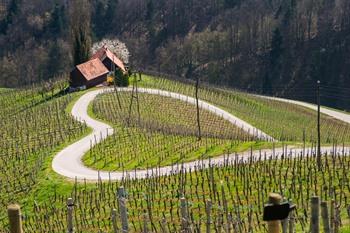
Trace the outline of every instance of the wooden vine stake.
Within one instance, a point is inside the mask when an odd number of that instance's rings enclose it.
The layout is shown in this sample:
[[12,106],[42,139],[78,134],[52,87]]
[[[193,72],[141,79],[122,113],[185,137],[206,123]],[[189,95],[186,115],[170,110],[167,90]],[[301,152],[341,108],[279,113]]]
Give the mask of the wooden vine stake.
[[73,219],[73,213],[74,203],[72,198],[68,198],[67,203],[67,231],[68,233],[72,233],[74,232]]
[[183,232],[187,233],[188,231],[189,225],[188,227],[189,221],[187,209],[187,205],[186,198],[182,197],[180,200],[181,216],[181,224],[182,232]]
[[290,218],[290,214],[287,218],[281,221],[282,225],[282,233],[288,233],[288,232],[289,226],[288,228],[290,219],[289,216]]
[[289,215],[289,233],[295,233],[295,215],[294,211],[291,211]]
[[167,227],[167,223],[165,218],[162,218],[161,225],[161,232],[164,233],[168,233]]
[[127,233],[129,231],[128,222],[128,217],[126,203],[125,192],[124,187],[120,187],[118,190],[118,201],[119,205],[120,215],[122,226],[122,231],[123,233]]
[[311,198],[311,218],[310,227],[311,233],[318,233],[320,232],[319,228],[320,206],[320,201],[319,197],[315,196]]
[[210,233],[211,219],[211,214],[212,204],[211,200],[207,200],[206,205],[206,213],[207,217],[206,226],[206,233]]
[[[279,220],[275,220],[277,221],[268,221],[268,233],[280,233],[280,225],[281,225]],[[278,205],[280,204],[282,200],[282,196],[279,194],[274,193],[270,193],[269,196],[269,203],[274,205]]]
[[21,213],[20,206],[16,204],[14,204],[8,206],[8,213],[10,228],[10,233],[23,233],[22,226]]
[[323,226],[324,233],[331,233],[330,228],[330,221],[328,207],[327,202],[323,202],[325,201],[321,202],[321,214],[322,218]]
[[112,211],[112,219],[113,233],[118,233],[117,220],[116,222],[117,216],[117,211],[118,210],[114,209]]

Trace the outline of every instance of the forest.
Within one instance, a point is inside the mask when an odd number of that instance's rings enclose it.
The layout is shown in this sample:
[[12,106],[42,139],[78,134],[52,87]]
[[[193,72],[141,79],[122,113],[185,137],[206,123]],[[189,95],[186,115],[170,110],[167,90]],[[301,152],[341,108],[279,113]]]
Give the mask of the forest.
[[[99,41],[104,38],[117,38],[127,44],[131,56],[129,65],[133,70],[150,71],[173,75],[188,79],[199,78],[203,82],[259,93],[315,102],[317,80],[321,80],[321,100],[322,104],[343,109],[350,109],[350,1],[346,0],[84,0],[80,0],[89,11],[86,20],[91,29],[92,42]],[[73,67],[74,59],[71,51],[72,1],[62,0],[5,0],[0,3],[0,87],[17,87],[67,76]]]

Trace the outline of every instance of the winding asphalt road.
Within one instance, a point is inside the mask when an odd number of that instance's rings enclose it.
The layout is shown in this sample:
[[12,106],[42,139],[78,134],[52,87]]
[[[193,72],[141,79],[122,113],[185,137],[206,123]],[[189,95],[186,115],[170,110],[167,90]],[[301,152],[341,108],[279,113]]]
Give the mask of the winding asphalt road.
[[[241,163],[257,160],[258,158],[267,154],[277,159],[285,155],[292,156],[297,156],[302,152],[314,153],[314,148],[305,148],[301,149],[293,148],[280,148],[265,150],[239,153],[239,155],[226,155],[210,159],[200,160],[186,163],[179,165],[175,165],[145,170],[138,170],[123,172],[112,172],[96,171],[85,166],[82,162],[82,158],[85,153],[89,151],[90,147],[101,142],[114,132],[112,127],[106,124],[93,119],[88,116],[87,110],[89,105],[99,94],[114,91],[112,87],[88,92],[84,95],[73,105],[72,114],[79,122],[84,122],[93,129],[92,133],[82,139],[60,151],[53,159],[52,167],[54,171],[61,175],[71,179],[94,181],[99,180],[121,180],[125,178],[138,179],[154,176],[173,174],[180,172],[183,169],[193,169],[201,167],[207,167],[210,165],[221,165],[226,163],[243,162]],[[275,141],[272,137],[257,129],[246,122],[221,109],[203,101],[199,101],[200,107],[216,114],[236,125],[240,127],[247,132],[266,140]],[[172,92],[150,89],[139,88],[138,92],[165,96],[181,100],[193,104],[197,103],[194,98]],[[329,147],[323,147],[322,150],[325,153],[335,153],[339,152],[346,153],[350,152],[349,148],[344,148],[340,149]],[[328,115],[341,118],[341,114],[335,111],[329,110]],[[131,91],[131,88],[119,88],[118,91]],[[344,119],[347,120],[348,115],[345,114]]]

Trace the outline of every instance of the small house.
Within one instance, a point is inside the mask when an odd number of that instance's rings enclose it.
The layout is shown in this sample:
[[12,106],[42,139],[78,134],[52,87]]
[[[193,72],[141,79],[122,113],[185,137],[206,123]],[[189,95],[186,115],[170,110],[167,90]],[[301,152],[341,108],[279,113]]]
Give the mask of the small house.
[[79,87],[86,86],[84,87],[89,88],[103,83],[106,82],[109,71],[101,61],[99,58],[95,58],[84,63],[77,65],[74,69],[70,74],[70,86],[74,88]]
[[123,62],[112,52],[105,46],[103,46],[103,47],[96,51],[95,55],[94,53],[91,59],[95,59],[98,58],[105,66],[109,71],[113,71],[115,69],[119,69],[124,73],[128,72]]

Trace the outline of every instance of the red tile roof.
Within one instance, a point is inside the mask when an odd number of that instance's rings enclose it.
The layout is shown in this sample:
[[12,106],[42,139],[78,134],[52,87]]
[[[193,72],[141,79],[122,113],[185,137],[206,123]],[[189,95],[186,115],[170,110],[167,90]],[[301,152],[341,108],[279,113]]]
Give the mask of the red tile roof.
[[126,69],[122,61],[112,52],[105,46],[103,46],[103,47],[96,51],[96,52],[92,57],[91,59],[99,58],[102,62],[106,57],[108,58],[112,61],[113,61],[116,66],[120,68],[123,72],[126,72]]
[[107,69],[101,61],[97,58],[95,59],[89,60],[89,61],[76,66],[77,68],[83,75],[86,79],[87,80],[91,80],[105,74],[109,73],[108,69]]

